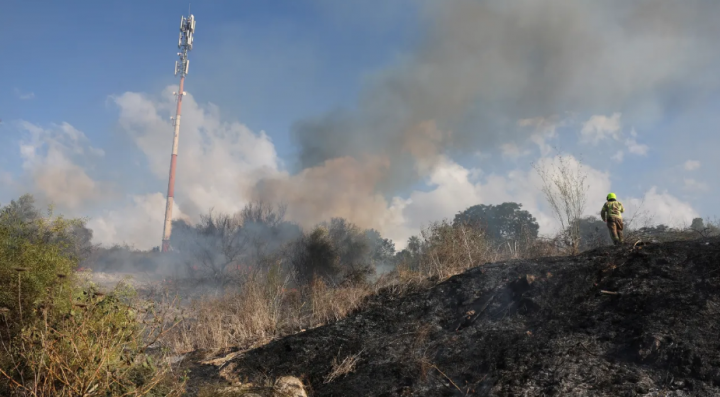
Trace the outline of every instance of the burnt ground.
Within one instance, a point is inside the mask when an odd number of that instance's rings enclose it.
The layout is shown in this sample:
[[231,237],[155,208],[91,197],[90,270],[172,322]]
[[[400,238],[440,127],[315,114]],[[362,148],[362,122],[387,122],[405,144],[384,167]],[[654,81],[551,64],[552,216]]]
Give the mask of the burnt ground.
[[[241,354],[225,363],[220,372],[243,381],[257,382],[278,376],[296,375],[309,385],[311,396],[720,396],[720,239],[646,245],[636,250],[629,246],[600,248],[577,256],[485,264],[427,289],[397,294],[387,290],[369,301],[363,308],[342,321],[285,338]],[[334,359],[359,354],[354,371],[325,384]],[[191,377],[216,378],[217,367],[205,366],[192,372]]]

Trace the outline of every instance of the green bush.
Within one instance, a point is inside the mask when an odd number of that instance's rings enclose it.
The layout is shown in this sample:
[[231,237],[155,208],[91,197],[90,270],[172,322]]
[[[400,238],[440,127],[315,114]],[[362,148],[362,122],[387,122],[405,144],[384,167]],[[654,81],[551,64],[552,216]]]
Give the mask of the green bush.
[[[0,306],[11,320],[6,325],[13,334],[23,324],[31,325],[40,316],[38,310],[42,308],[51,320],[61,313],[66,313],[70,308],[73,277],[72,271],[77,265],[77,259],[66,253],[71,243],[67,231],[80,221],[57,218],[40,218],[29,220],[20,219],[12,211],[1,211],[0,216]],[[52,307],[42,306],[46,302],[53,302]]]
[[[20,334],[14,336],[9,346],[5,375],[9,382],[9,390],[13,395],[52,396],[164,396],[181,395],[182,385],[174,381],[169,367],[156,356],[145,353],[149,342],[144,337],[149,327],[137,318],[137,311],[128,304],[127,290],[117,290],[108,295],[100,294],[90,287],[73,300],[71,309],[62,317],[52,322],[40,321],[22,328]],[[150,335],[157,334],[150,330]]]
[[144,316],[139,315],[133,289],[122,285],[106,295],[75,275],[79,259],[72,232],[82,225],[81,220],[49,216],[24,217],[12,208],[6,207],[0,210],[0,396],[165,396],[180,395],[183,384],[176,379],[160,354],[148,354],[148,347],[168,324],[163,317],[151,311]]

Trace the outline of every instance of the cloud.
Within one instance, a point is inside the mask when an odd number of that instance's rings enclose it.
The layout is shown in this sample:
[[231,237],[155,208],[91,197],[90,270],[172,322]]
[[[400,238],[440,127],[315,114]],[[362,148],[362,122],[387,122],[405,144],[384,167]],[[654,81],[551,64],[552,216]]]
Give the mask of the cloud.
[[[184,219],[190,222],[197,222],[202,214],[212,209],[219,212],[234,213],[250,201],[257,181],[289,176],[281,170],[281,164],[271,140],[264,132],[254,133],[241,123],[222,121],[217,106],[210,104],[200,106],[189,93],[183,99],[183,110],[179,140],[173,219]],[[135,92],[128,92],[111,98],[120,111],[118,122],[122,132],[133,142],[142,154],[159,188],[167,185],[173,126],[169,120],[175,109],[173,92],[178,88],[170,85],[157,97]],[[126,243],[140,249],[149,249],[160,244],[166,203],[165,192],[132,192],[131,186],[126,186],[128,198],[118,206],[107,208],[92,217],[88,225],[94,232],[94,242],[105,244]],[[101,157],[105,154],[100,148],[82,148],[87,153]],[[68,137],[80,139],[79,131],[67,129]]]
[[703,182],[701,182],[691,178],[685,178],[684,181],[683,189],[687,191],[698,192],[703,192],[708,190],[709,188],[707,184]]
[[[603,115],[594,115],[584,123],[581,132],[581,141],[595,145],[604,140],[609,139],[620,142],[622,134],[622,128],[621,113],[616,112],[612,116],[608,117]],[[634,127],[630,133],[630,137],[626,138],[624,142],[627,149],[628,153],[638,155],[646,155],[649,149],[647,145],[638,143],[636,139],[638,135]],[[624,156],[623,151],[618,151],[613,158],[621,162]]]
[[[549,153],[548,142],[556,133],[548,115],[577,114],[589,117],[579,133],[591,143],[610,138],[625,143],[627,153],[642,154],[649,150],[633,136],[621,141],[622,121],[655,120],[664,110],[690,97],[719,86],[714,72],[720,64],[712,41],[720,29],[711,16],[720,10],[720,4],[692,0],[689,6],[666,0],[642,3],[550,0],[542,3],[522,0],[518,2],[458,0],[450,2],[427,2],[424,15],[429,24],[414,48],[368,78],[355,104],[296,121],[290,133],[299,155],[291,170],[283,169],[268,138],[237,123],[220,123],[217,109],[211,105],[200,107],[188,96],[183,123],[197,123],[188,133],[181,131],[177,199],[180,207],[192,218],[211,205],[230,210],[239,209],[248,198],[265,198],[289,202],[291,214],[305,224],[336,213],[359,223],[413,228],[398,221],[410,222],[457,207],[466,201],[458,193],[500,188],[494,196],[473,195],[469,198],[515,197],[501,192],[531,179],[527,171],[516,170],[514,174],[489,175],[471,183],[468,169],[456,168],[449,155],[478,152],[517,154],[529,140],[536,143],[542,152]],[[174,104],[168,91],[159,102],[136,93],[123,98],[121,124],[147,156],[154,175],[164,179],[167,171],[170,125],[168,121]],[[245,142],[222,160],[223,154],[207,155],[205,146],[228,147],[224,135],[208,131],[227,130]],[[605,197],[610,180],[601,176],[594,186],[592,197]],[[429,191],[411,191],[420,182],[429,182]],[[435,202],[437,211],[427,207],[417,210],[426,202]],[[529,202],[538,202],[537,191],[533,189]],[[212,128],[199,127],[216,119]]]
[[[538,221],[541,234],[552,235],[559,231],[560,225],[549,207],[541,191],[542,181],[534,170],[515,169],[502,174],[485,175],[479,182],[472,182],[471,176],[473,171],[465,168],[449,159],[445,158],[435,168],[426,181],[429,189],[425,191],[413,191],[406,200],[396,197],[387,211],[393,214],[393,223],[389,223],[382,231],[401,248],[405,246],[407,238],[418,233],[421,228],[431,222],[443,219],[452,219],[456,213],[476,204],[498,204],[509,201],[521,203],[524,209],[532,213]],[[637,218],[637,222],[647,221],[651,224],[663,223],[669,225],[680,226],[698,215],[689,203],[683,201],[665,191],[660,193],[656,187],[651,187],[641,198],[629,197],[621,200],[626,206],[626,219]],[[609,173],[584,165],[583,170],[587,176],[585,181],[588,185],[584,215],[598,217],[607,193],[613,190]],[[559,157],[542,157],[537,163],[539,167],[557,167]],[[577,170],[580,164],[573,156],[565,157],[571,170]]]
[[627,214],[625,218],[629,220],[636,218],[636,223],[635,227],[641,227],[646,222],[650,224],[663,224],[674,227],[682,227],[690,224],[691,220],[699,216],[699,215],[690,204],[681,200],[665,191],[659,193],[657,187],[653,186],[645,194],[642,198],[630,198],[626,200],[621,200],[625,206]]
[[700,168],[701,164],[699,161],[695,160],[687,160],[684,164],[684,169],[688,171],[692,171],[697,169]]
[[[499,204],[510,201],[520,203],[537,218],[541,234],[553,234],[559,230],[559,223],[548,207],[541,191],[542,181],[538,174],[533,170],[516,169],[500,174],[490,174],[478,179],[476,171],[466,168],[447,158],[443,158],[437,165],[425,181],[429,189],[422,191],[414,191],[405,199],[396,196],[389,209],[395,223],[386,224],[383,233],[393,240],[399,248],[404,247],[408,237],[418,233],[421,228],[431,222],[443,219],[452,219],[455,214],[475,204]],[[611,186],[609,174],[584,165],[583,169],[587,174],[586,182],[589,187],[586,193],[588,200],[584,215],[597,215]],[[538,159],[538,167],[553,167],[558,165],[558,157]],[[570,168],[576,170],[581,165],[573,156],[566,157]]]
[[43,128],[26,121],[20,121],[18,125],[20,130],[27,133],[28,137],[20,141],[19,150],[23,162],[22,166],[25,172],[25,178],[29,178],[31,182],[28,188],[46,200],[58,205],[60,209],[77,210],[89,203],[95,202],[107,196],[110,192],[107,184],[95,180],[86,172],[87,162],[86,153],[96,153],[101,150],[91,146],[85,134],[67,123],[52,125],[48,128]]
[[637,142],[634,138],[630,138],[625,141],[625,142],[627,146],[628,152],[633,154],[640,155],[646,155],[649,149],[650,148],[646,145],[637,143]]
[[589,142],[593,144],[597,144],[601,141],[610,138],[615,140],[619,139],[621,128],[621,113],[615,112],[612,116],[608,117],[603,115],[594,115],[584,123],[581,132],[581,136],[584,141]]
[[516,158],[522,156],[523,154],[527,154],[527,152],[521,152],[521,151],[517,144],[513,143],[507,143],[500,146],[503,156],[512,158]]
[[617,153],[610,158],[614,160],[619,163],[620,163],[623,161],[624,157],[624,152],[621,150],[620,150],[616,152]]
[[34,98],[35,96],[36,95],[32,92],[22,93],[19,89],[15,88],[15,90],[14,90],[17,97],[22,100],[29,100]]
[[101,157],[105,156],[105,151],[102,149],[101,148],[89,147],[88,149],[90,154],[97,157]]
[[[700,0],[639,2],[578,0],[516,1],[518,2],[459,0],[448,2],[427,2],[423,20],[429,23],[411,50],[367,79],[354,105],[303,118],[292,127],[291,135],[299,154],[289,171],[277,156],[272,140],[261,131],[252,131],[241,123],[222,121],[217,105],[199,105],[190,94],[184,100],[176,190],[177,209],[193,220],[211,207],[224,212],[236,211],[254,197],[290,202],[292,216],[307,224],[335,214],[368,225],[379,225],[398,238],[418,229],[418,222],[452,215],[469,203],[498,203],[502,200],[521,201],[541,219],[544,230],[552,230],[552,219],[543,205],[532,172],[521,169],[478,175],[449,158],[450,154],[499,153],[515,144],[518,153],[528,141],[535,143],[546,156],[549,152],[548,141],[558,136],[551,114],[582,114],[581,137],[594,144],[609,138],[625,144],[622,153],[643,155],[649,150],[633,136],[621,138],[622,123],[640,125],[635,121],[657,122],[664,111],[718,88],[717,70],[720,65],[715,41],[720,29],[713,16],[720,12],[720,3]],[[149,170],[161,188],[127,193],[140,197],[162,197],[168,170],[174,103],[171,86],[158,98],[139,93],[126,93],[112,98],[120,111],[119,126],[144,155]],[[86,145],[55,145],[30,142],[22,147],[23,160],[32,174],[54,167],[73,177],[35,177],[49,193],[63,195],[62,187],[51,182],[77,183],[79,200],[64,199],[78,208],[89,192],[102,191],[76,157],[103,156]],[[156,206],[132,201],[112,214],[104,213],[106,236],[127,241],[132,238],[132,222],[146,220],[145,209]],[[606,173],[594,170],[587,213],[595,213],[611,185]],[[671,202],[674,197],[655,192],[644,194],[659,204]],[[65,140],[72,141],[73,131],[60,129]],[[413,189],[424,181],[426,189]]]

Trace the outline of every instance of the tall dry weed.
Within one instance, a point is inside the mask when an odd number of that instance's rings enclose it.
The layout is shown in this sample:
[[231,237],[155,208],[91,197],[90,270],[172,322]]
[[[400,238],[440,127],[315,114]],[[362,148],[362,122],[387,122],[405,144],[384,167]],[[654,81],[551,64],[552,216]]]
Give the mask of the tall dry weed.
[[397,266],[395,270],[372,281],[347,280],[338,284],[333,284],[325,278],[315,277],[307,281],[282,268],[279,263],[269,267],[250,270],[235,278],[234,284],[219,297],[199,299],[193,303],[185,320],[164,338],[165,345],[180,353],[200,349],[251,348],[288,335],[343,319],[363,304],[369,296],[385,291],[394,294],[401,294],[408,289],[439,282],[474,267],[491,262],[516,258],[527,258],[541,255],[548,256],[557,252],[557,247],[552,240],[521,240],[510,249],[492,245],[480,229],[444,221],[431,224],[422,231],[420,245],[416,255]]
[[6,315],[1,315],[7,334],[0,338],[4,359],[0,368],[0,377],[8,386],[5,391],[11,396],[26,397],[125,396],[131,397],[150,396],[180,396],[184,390],[184,381],[166,362],[161,352],[149,353],[151,345],[167,330],[166,326],[171,322],[150,308],[141,309],[130,304],[117,292],[107,295],[90,290],[82,299],[73,299],[73,308],[61,318],[47,318],[53,302],[45,301],[40,308],[42,315],[41,321],[25,322],[20,334],[13,334]]
[[465,271],[470,268],[495,260],[500,257],[497,250],[494,250],[488,242],[482,230],[464,225],[453,225],[446,221],[432,223],[421,232],[422,239],[418,255],[411,262],[399,263],[398,272],[401,283],[410,282],[419,282],[427,278],[442,280]]
[[194,302],[190,310],[190,315],[164,339],[164,343],[176,352],[186,352],[198,349],[220,349],[232,347],[248,348],[264,344],[274,339],[341,319],[360,305],[363,300],[373,291],[368,286],[346,286],[333,288],[329,287],[320,279],[316,279],[309,285],[292,288],[293,280],[292,274],[283,274],[271,269],[250,271],[242,277],[241,283],[217,298],[206,298]]

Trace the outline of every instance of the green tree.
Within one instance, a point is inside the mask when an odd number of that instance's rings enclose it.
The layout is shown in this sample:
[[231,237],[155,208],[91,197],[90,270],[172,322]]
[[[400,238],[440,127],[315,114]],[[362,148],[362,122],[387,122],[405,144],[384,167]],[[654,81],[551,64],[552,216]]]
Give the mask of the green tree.
[[330,238],[328,231],[325,227],[318,226],[309,233],[304,235],[295,241],[292,259],[293,266],[301,282],[309,283],[316,278],[321,278],[329,280],[333,280],[337,278],[340,273],[339,256]]
[[716,236],[720,231],[717,226],[709,222],[705,222],[703,219],[698,217],[693,219],[690,228],[690,230],[694,232],[698,235],[702,237]]
[[598,218],[593,216],[589,216],[578,219],[576,222],[578,222],[577,228],[580,234],[580,244],[579,248],[581,251],[596,248],[598,247],[612,244],[612,239],[611,239],[605,222]]
[[422,243],[421,239],[417,236],[411,236],[408,240],[407,250],[414,256],[416,256],[420,255],[422,244]]
[[323,222],[310,232],[305,234],[295,242],[294,247],[293,264],[295,269],[304,281],[309,281],[316,277],[320,277],[335,284],[345,281],[354,282],[362,282],[377,272],[390,270],[395,264],[395,247],[392,241],[383,237],[379,232],[373,229],[364,230],[343,218],[333,218],[328,222]]
[[21,222],[28,222],[38,218],[42,215],[35,206],[35,198],[30,194],[25,194],[16,200],[12,200],[8,205],[2,208],[2,213],[6,215],[3,221],[6,222],[12,219]]
[[379,232],[373,229],[369,229],[365,231],[365,237],[368,243],[370,259],[374,265],[376,269],[382,268],[384,270],[388,270],[394,267],[395,245],[390,239],[384,238],[382,236]]
[[535,240],[538,236],[539,226],[535,218],[527,211],[522,209],[522,204],[511,202],[506,202],[499,205],[483,205],[483,204],[472,206],[457,214],[454,219],[453,224],[457,226],[464,225],[484,230],[488,239],[496,243],[502,243],[510,241],[519,241],[525,239]]
[[705,229],[704,219],[698,217],[693,219],[690,228],[695,231],[701,231]]
[[375,270],[371,260],[372,254],[370,244],[365,233],[356,225],[342,218],[332,218],[329,223],[324,223],[321,225],[327,228],[329,237],[334,249],[338,256],[338,265],[341,267],[342,277],[356,282],[364,280],[368,276],[374,273]]
[[394,261],[396,265],[402,265],[406,266],[409,270],[418,270],[422,246],[422,240],[417,236],[411,236],[408,240],[406,248],[402,250],[395,255]]

